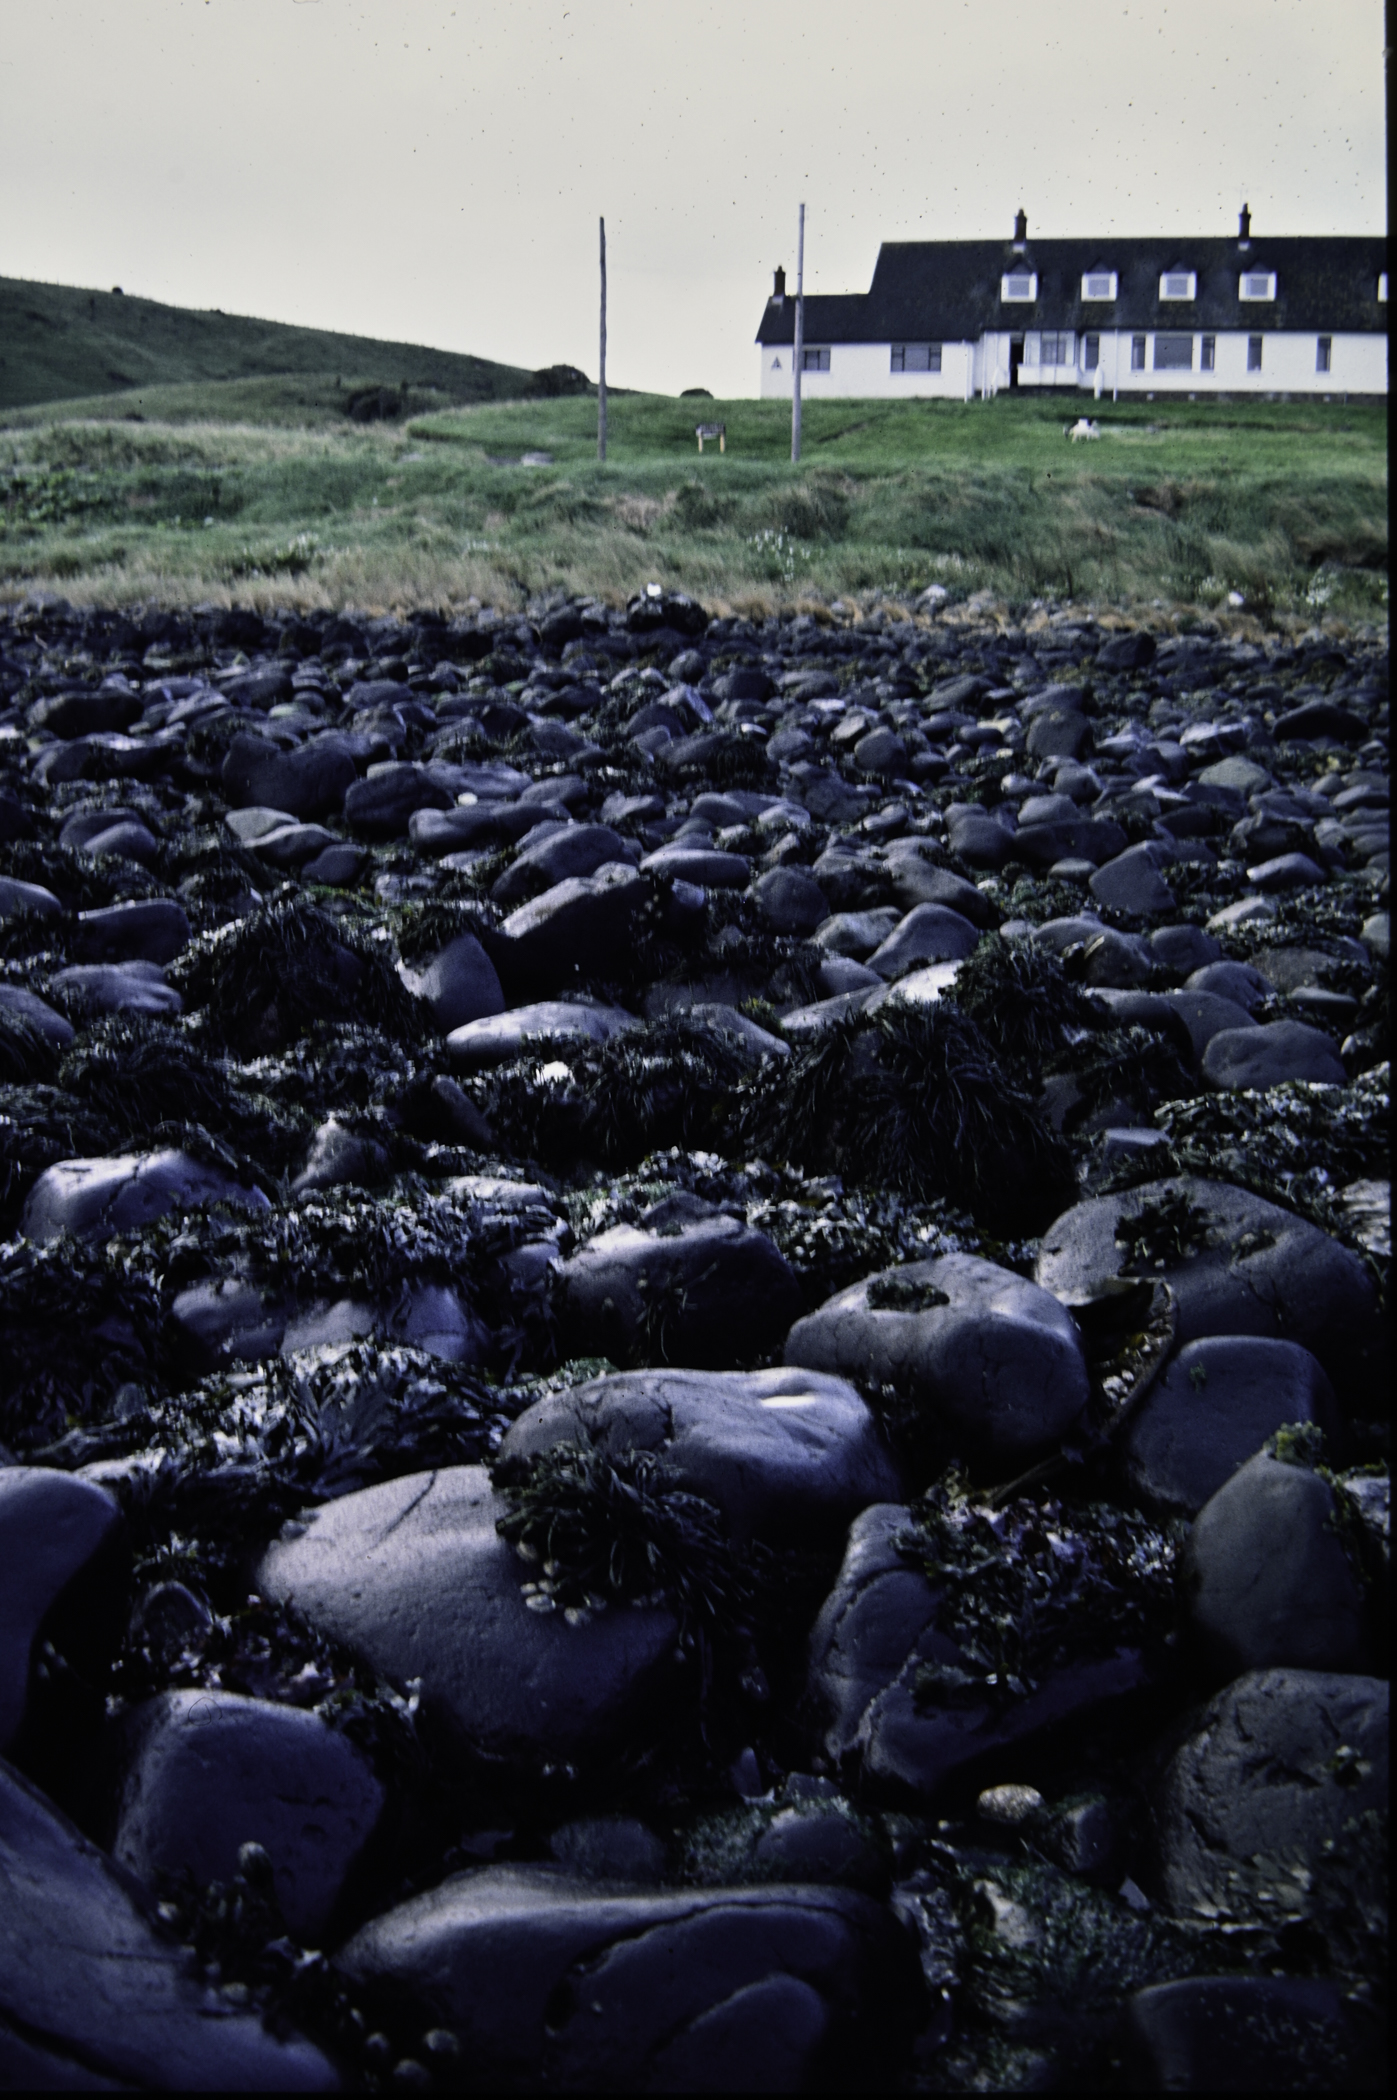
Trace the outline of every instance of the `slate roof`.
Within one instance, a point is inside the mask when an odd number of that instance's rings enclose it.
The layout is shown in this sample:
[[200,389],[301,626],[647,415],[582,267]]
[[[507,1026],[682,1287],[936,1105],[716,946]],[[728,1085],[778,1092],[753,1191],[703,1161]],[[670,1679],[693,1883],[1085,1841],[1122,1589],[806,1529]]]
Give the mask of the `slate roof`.
[[[888,242],[881,245],[869,292],[862,295],[805,297],[805,339],[808,345],[902,341],[964,341],[1000,329],[1137,330],[1381,333],[1387,329],[1387,307],[1377,301],[1377,276],[1388,268],[1385,237],[1305,237],[1253,239],[1245,251],[1232,239],[1148,239],[1030,240],[1021,251],[1009,242]],[[794,343],[795,299],[788,293],[783,306],[769,300],[756,338],[764,347]],[[1001,276],[1026,269],[1038,273],[1037,301],[1001,303]],[[1243,272],[1274,271],[1278,294],[1273,302],[1241,301],[1238,282]],[[1081,299],[1082,277],[1097,270],[1118,273],[1118,300],[1086,303]],[[1174,269],[1197,274],[1194,301],[1160,301],[1160,276]]]

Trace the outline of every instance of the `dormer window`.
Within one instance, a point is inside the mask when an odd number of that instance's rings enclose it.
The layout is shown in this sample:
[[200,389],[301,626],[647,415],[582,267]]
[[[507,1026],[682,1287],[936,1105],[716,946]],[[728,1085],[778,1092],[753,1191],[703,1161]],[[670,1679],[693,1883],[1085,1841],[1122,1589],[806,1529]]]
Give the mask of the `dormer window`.
[[1274,272],[1260,271],[1243,272],[1239,281],[1239,298],[1244,302],[1269,302],[1275,300],[1277,280]]
[[1193,301],[1196,296],[1196,272],[1181,270],[1173,270],[1164,272],[1160,279],[1159,298],[1166,301]]
[[1118,295],[1118,277],[1115,271],[1094,271],[1085,274],[1082,279],[1081,298],[1089,302],[1114,302]]
[[1031,303],[1036,300],[1038,283],[1036,271],[1013,271],[1001,276],[1001,303]]

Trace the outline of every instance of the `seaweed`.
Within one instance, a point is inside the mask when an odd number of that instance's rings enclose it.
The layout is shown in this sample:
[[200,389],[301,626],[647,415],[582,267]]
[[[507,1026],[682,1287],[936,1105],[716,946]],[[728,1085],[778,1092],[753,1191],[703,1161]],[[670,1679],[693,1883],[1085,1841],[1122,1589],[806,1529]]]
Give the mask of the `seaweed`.
[[24,1451],[45,1445],[70,1427],[106,1412],[123,1386],[149,1378],[155,1361],[160,1319],[160,1295],[157,1281],[118,1249],[94,1247],[65,1237],[43,1245],[20,1239],[0,1247],[0,1328],[6,1343],[0,1354],[0,1438]]
[[204,1055],[182,1030],[142,1016],[116,1015],[94,1024],[67,1053],[59,1072],[59,1084],[126,1141],[159,1139],[193,1124],[277,1173],[283,1170],[306,1141],[306,1119],[241,1091],[224,1067]]
[[854,1183],[890,1187],[920,1202],[944,1196],[999,1232],[1040,1231],[1076,1194],[1070,1154],[1002,1070],[985,1038],[970,1020],[952,1008],[911,1009],[894,1005],[827,1029],[778,1071],[760,1073],[743,1091],[738,1127],[748,1146],[761,1145],[808,1168],[838,1171]]
[[99,1155],[111,1149],[115,1136],[109,1124],[54,1086],[36,1085],[20,1087],[0,1087],[0,1221],[14,1223],[31,1184],[46,1168],[65,1158]]
[[867,1302],[871,1309],[884,1309],[908,1313],[917,1313],[950,1304],[949,1294],[925,1280],[894,1273],[876,1276],[868,1289]]
[[906,1560],[921,1571],[937,1595],[933,1625],[956,1642],[959,1664],[922,1664],[913,1687],[919,1700],[930,1704],[1005,1703],[1029,1696],[1054,1668],[1113,1655],[1122,1647],[1162,1648],[1176,1622],[1175,1540],[1145,1519],[1097,1502],[1070,1508],[1050,1496],[1020,1496],[994,1507],[973,1497],[963,1474],[953,1467],[924,1493],[896,1544]]
[[1068,1075],[1075,1081],[1078,1098],[1064,1115],[1064,1127],[1069,1129],[1114,1103],[1124,1103],[1138,1111],[1152,1109],[1159,1101],[1188,1098],[1197,1091],[1197,1083],[1185,1068],[1173,1043],[1165,1036],[1149,1028],[1134,1024],[1083,1038],[1059,1049],[1046,1068],[1050,1076]]
[[53,1069],[55,1057],[54,1045],[26,1014],[0,1005],[0,1087],[21,1086],[45,1080]]
[[307,1034],[319,1021],[338,1020],[366,1023],[412,1043],[424,1030],[420,1010],[396,974],[387,937],[370,938],[345,920],[337,920],[288,885],[265,907],[192,941],[170,968],[169,977],[215,1037],[246,1054],[279,1047]]
[[[460,1284],[470,1260],[484,1254],[484,1245],[473,1245],[470,1219],[450,1197],[408,1180],[374,1194],[340,1186],[306,1196],[295,1207],[163,1222],[146,1237],[164,1240],[164,1270],[171,1286],[233,1267],[277,1292],[306,1295],[340,1292],[361,1293],[378,1302],[391,1302],[409,1282]],[[490,1254],[499,1251],[498,1237],[488,1245]]]
[[1205,1207],[1191,1202],[1181,1190],[1172,1190],[1157,1199],[1145,1200],[1138,1211],[1120,1216],[1115,1229],[1115,1242],[1125,1250],[1121,1273],[1126,1275],[1149,1269],[1164,1270],[1207,1248],[1212,1219]]
[[1009,1061],[1036,1064],[1061,1047],[1065,1031],[1098,1027],[1101,1012],[1066,975],[1058,958],[1032,941],[1006,941],[996,933],[982,938],[976,950],[958,969],[952,996],[955,1003],[983,1033],[999,1056]]

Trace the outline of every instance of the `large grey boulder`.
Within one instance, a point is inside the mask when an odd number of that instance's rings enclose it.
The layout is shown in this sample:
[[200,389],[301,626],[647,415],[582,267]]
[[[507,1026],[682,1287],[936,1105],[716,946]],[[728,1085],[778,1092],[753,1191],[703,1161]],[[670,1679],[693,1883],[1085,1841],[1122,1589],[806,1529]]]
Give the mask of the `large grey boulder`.
[[870,2086],[898,2077],[922,1997],[913,1947],[883,1907],[853,1890],[790,1885],[662,1892],[586,1883],[547,1867],[509,1865],[458,1874],[363,1927],[339,1954],[336,1964],[356,1983],[407,1994],[430,2017],[455,2031],[476,2077],[530,2090],[779,2091]]
[[1159,916],[1176,909],[1177,899],[1159,870],[1161,849],[1154,845],[1142,844],[1130,847],[1097,869],[1090,879],[1088,887],[1098,904],[1138,916]]
[[378,1822],[386,1796],[365,1754],[313,1712],[217,1690],[170,1691],[146,1702],[131,1716],[113,1854],[144,1881],[188,1871],[197,1886],[233,1879],[244,1842],[262,1844],[272,1863],[275,1891],[288,1931],[303,1944],[320,1945],[346,1879]]
[[121,1516],[112,1497],[92,1483],[46,1468],[9,1465],[0,1470],[0,1752],[8,1751],[21,1731],[29,1704],[35,1643],[52,1610],[66,1599],[91,1621],[102,1618],[100,1590],[109,1581],[122,1536]]
[[1202,1076],[1211,1086],[1222,1090],[1265,1089],[1290,1081],[1344,1086],[1347,1076],[1337,1046],[1328,1034],[1300,1022],[1282,1020],[1263,1025],[1252,1024],[1223,1030],[1211,1036],[1201,1060]]
[[973,868],[998,869],[1009,856],[1013,843],[1012,833],[981,808],[963,808],[949,812],[947,824],[947,838],[951,851]]
[[669,1483],[710,1500],[723,1511],[733,1537],[799,1541],[839,1534],[860,1509],[901,1493],[901,1479],[862,1397],[844,1380],[791,1369],[735,1373],[656,1369],[609,1376],[549,1395],[526,1410],[505,1434],[499,1460],[506,1479],[521,1473],[531,1459],[563,1442],[589,1443],[610,1458],[628,1451],[657,1452]]
[[295,750],[284,751],[266,738],[241,734],[233,737],[222,767],[222,786],[231,806],[265,805],[302,821],[339,813],[347,790],[358,774],[351,741],[332,731],[314,737]]
[[183,1011],[181,994],[165,982],[162,970],[155,964],[137,962],[124,964],[76,964],[60,970],[49,980],[51,990],[60,994],[68,1008],[82,1017],[119,1012],[141,1013],[160,1018],[174,1017]]
[[898,853],[890,848],[887,863],[891,886],[904,908],[908,910],[922,903],[940,904],[955,911],[982,930],[992,930],[999,925],[1001,914],[991,899],[974,885],[952,871],[932,864],[919,853],[911,851]]
[[1374,1677],[1277,1668],[1248,1672],[1215,1696],[1166,1768],[1155,1802],[1163,1896],[1178,1914],[1279,1924],[1309,1912],[1326,1858],[1338,1847],[1351,1848],[1363,1816],[1384,1815],[1388,1802],[1389,1686]]
[[621,1224],[602,1233],[582,1247],[559,1270],[557,1309],[562,1332],[572,1354],[602,1354],[622,1363],[640,1351],[648,1358],[722,1369],[769,1353],[778,1346],[799,1309],[800,1293],[794,1273],[768,1236],[723,1213],[712,1215],[655,1221],[650,1228]]
[[[1036,1268],[1037,1282],[1067,1303],[1080,1303],[1109,1279],[1125,1273],[1145,1273],[1166,1280],[1177,1299],[1178,1342],[1185,1343],[1206,1335],[1263,1335],[1296,1341],[1315,1354],[1348,1407],[1360,1397],[1347,1391],[1348,1380],[1373,1382],[1381,1378],[1384,1340],[1372,1281],[1358,1256],[1297,1215],[1230,1184],[1183,1176],[1139,1186],[1128,1192],[1091,1198],[1064,1212],[1044,1234]],[[1162,1253],[1152,1256],[1151,1218],[1158,1221]]]
[[892,1385],[978,1453],[1009,1463],[1065,1434],[1086,1406],[1090,1386],[1081,1338],[1073,1318],[1051,1294],[1011,1271],[969,1255],[956,1254],[880,1272],[842,1290],[792,1328],[785,1349],[786,1362],[852,1378],[865,1386]]
[[371,840],[386,840],[403,836],[413,815],[421,809],[449,810],[453,804],[452,794],[420,764],[388,762],[372,766],[364,779],[354,781],[345,794],[343,808],[344,820],[359,836]]
[[769,870],[752,885],[754,898],[762,915],[778,934],[803,937],[811,935],[829,916],[829,905],[819,884],[800,868],[778,867]]
[[1338,1426],[1338,1408],[1330,1381],[1310,1351],[1287,1339],[1245,1336],[1215,1336],[1191,1341],[1175,1354],[1131,1418],[1121,1444],[1125,1475],[1134,1493],[1150,1508],[1192,1517],[1271,1436],[1288,1423],[1313,1422],[1328,1434]]
[[436,1722],[479,1754],[515,1763],[568,1762],[632,1740],[643,1715],[658,1712],[673,1663],[676,1623],[669,1610],[650,1605],[606,1610],[584,1625],[566,1624],[561,1613],[531,1610],[521,1589],[521,1564],[495,1530],[506,1507],[481,1467],[455,1467],[407,1476],[342,1497],[290,1523],[259,1560],[257,1586],[277,1602],[290,1601],[317,1629],[342,1642],[400,1689],[419,1680],[423,1705]]
[[974,952],[980,937],[975,926],[947,906],[929,903],[915,906],[868,958],[868,967],[889,980],[925,964],[960,961]]
[[609,826],[599,824],[567,824],[525,844],[490,892],[495,901],[507,907],[522,903],[566,879],[590,876],[607,863],[623,863],[627,858],[622,837]]
[[610,862],[588,877],[569,878],[512,912],[503,922],[509,983],[550,992],[561,991],[610,966],[613,971],[626,950],[632,924],[650,892],[646,879],[626,862]]
[[461,1025],[450,1032],[446,1047],[454,1062],[467,1071],[478,1070],[535,1052],[548,1044],[601,1043],[641,1025],[637,1018],[624,1009],[574,1001],[557,1000],[532,1003]]
[[168,897],[124,902],[78,914],[72,951],[80,963],[116,963],[135,960],[162,965],[173,961],[191,938],[191,925],[181,905]]
[[1258,1005],[1271,995],[1272,988],[1260,972],[1250,965],[1229,960],[1213,960],[1193,970],[1187,979],[1184,989],[1191,992],[1208,993],[1234,1003],[1250,1016]]
[[1258,1451],[1208,1500],[1193,1525],[1180,1567],[1181,1586],[1199,1643],[1219,1678],[1277,1665],[1302,1669],[1357,1670],[1365,1667],[1365,1589],[1340,1535],[1335,1495],[1326,1481],[1304,1464],[1288,1463]]
[[295,2034],[279,2041],[251,2014],[204,1980],[185,1950],[163,1935],[108,1857],[73,1827],[33,1785],[0,1762],[0,2085],[9,2090],[332,2091],[340,2087],[334,2068],[316,2048]]
[[820,1728],[822,1754],[849,1785],[895,1801],[930,1802],[956,1771],[981,1763],[1078,1715],[1137,1690],[1149,1680],[1146,1661],[1134,1647],[1064,1659],[1023,1695],[1006,1698],[979,1684],[955,1638],[937,1624],[944,1599],[922,1571],[899,1550],[899,1541],[910,1531],[913,1509],[881,1503],[865,1509],[851,1526],[843,1565],[810,1633],[807,1703]]
[[1199,1063],[1215,1037],[1225,1032],[1235,1033],[1253,1028],[1249,1011],[1228,998],[1213,993],[1185,990],[1166,993],[1165,1001],[1182,1019],[1189,1035],[1194,1063]]
[[39,1035],[58,1056],[71,1044],[75,1032],[70,1022],[37,995],[19,986],[0,985],[0,1020],[15,1021]]
[[62,915],[63,907],[58,897],[45,886],[6,876],[0,876],[0,920],[25,914],[46,918],[56,918]]
[[65,1231],[81,1238],[107,1237],[137,1231],[168,1211],[221,1202],[252,1211],[271,1207],[261,1189],[246,1187],[177,1149],[158,1152],[61,1161],[46,1170],[34,1184],[22,1212],[20,1230],[30,1239],[47,1242]]
[[496,969],[475,935],[463,932],[434,954],[420,969],[402,966],[400,973],[409,990],[426,1002],[438,1029],[446,1033],[478,1020],[503,1013],[506,1004]]

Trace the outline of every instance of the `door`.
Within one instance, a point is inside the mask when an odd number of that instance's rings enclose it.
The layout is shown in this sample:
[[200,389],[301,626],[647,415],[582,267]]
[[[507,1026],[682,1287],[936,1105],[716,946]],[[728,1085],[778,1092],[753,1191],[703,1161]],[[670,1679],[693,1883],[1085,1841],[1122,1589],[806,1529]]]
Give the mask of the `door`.
[[1009,350],[1009,384],[1011,390],[1017,390],[1019,386],[1019,373],[1024,354],[1024,338],[1020,335],[1011,338]]

